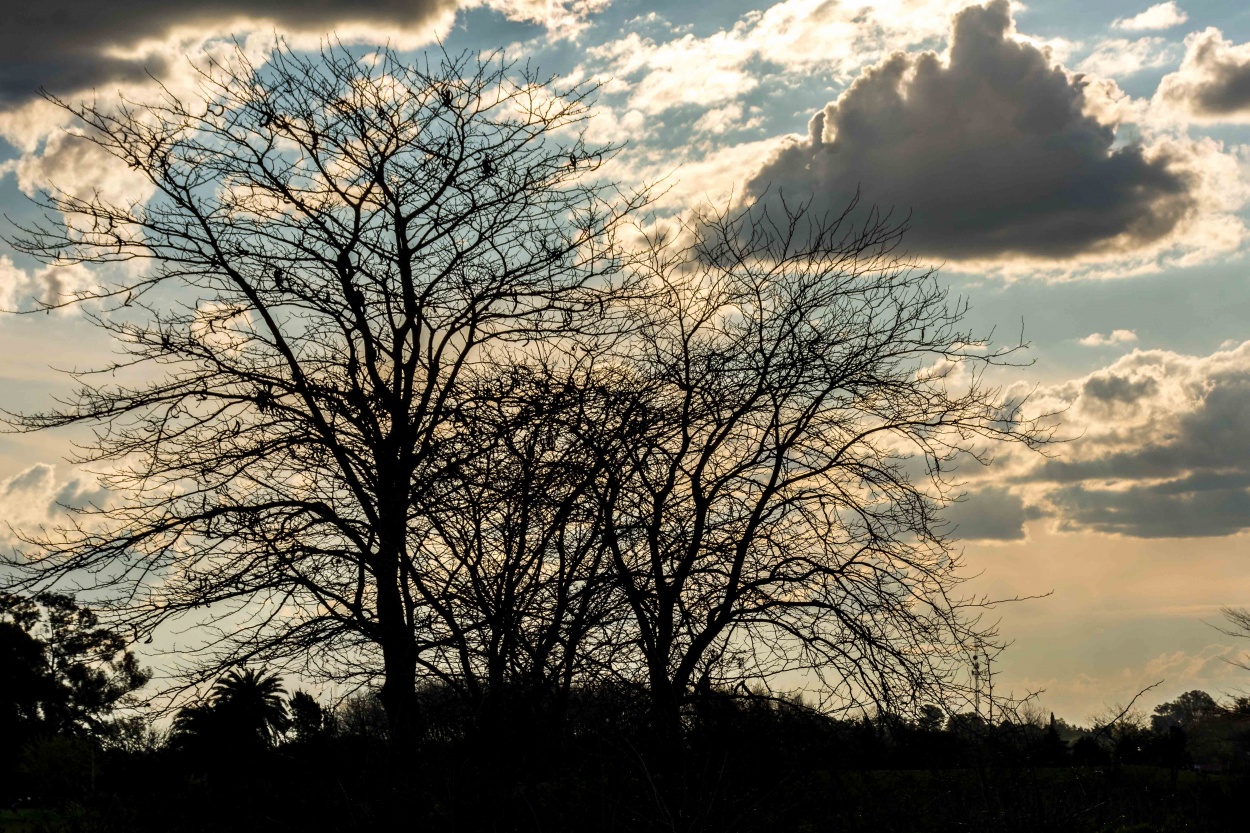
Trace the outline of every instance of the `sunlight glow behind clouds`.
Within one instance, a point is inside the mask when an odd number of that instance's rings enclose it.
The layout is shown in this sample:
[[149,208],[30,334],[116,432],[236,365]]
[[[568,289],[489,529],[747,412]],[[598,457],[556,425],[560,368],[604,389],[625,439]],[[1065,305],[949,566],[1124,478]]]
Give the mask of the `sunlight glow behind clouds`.
[[702,38],[688,34],[666,41],[656,41],[631,31],[624,38],[590,49],[584,72],[613,80],[609,91],[628,93],[627,107],[653,114],[688,103],[713,109],[755,89],[760,82],[759,62],[792,73],[815,67],[847,79],[860,67],[896,49],[904,49],[940,36],[948,29],[949,15],[968,4],[968,0],[864,0],[846,3],[831,3],[826,0],[788,0],[745,16],[731,27]]
[[78,93],[103,84],[107,90],[119,83],[144,83],[148,71],[162,77],[178,65],[159,50],[135,47],[167,41],[177,30],[195,29],[204,37],[280,29],[288,32],[323,34],[332,30],[353,31],[379,42],[409,31],[420,31],[427,43],[434,29],[446,26],[455,9],[454,0],[360,0],[349,5],[331,0],[222,0],[174,3],[142,0],[107,5],[86,0],[48,0],[28,6],[23,14],[9,18],[0,33],[0,106],[17,104],[33,98],[41,85],[58,94]]
[[1233,349],[1202,356],[1190,356],[1164,350],[1136,350],[1095,373],[1038,391],[1033,406],[1044,411],[1062,411],[1062,430],[1075,438],[1061,455],[1029,466],[1017,479],[1048,504],[1061,529],[1084,530],[1146,538],[1224,536],[1250,528],[1250,340]]

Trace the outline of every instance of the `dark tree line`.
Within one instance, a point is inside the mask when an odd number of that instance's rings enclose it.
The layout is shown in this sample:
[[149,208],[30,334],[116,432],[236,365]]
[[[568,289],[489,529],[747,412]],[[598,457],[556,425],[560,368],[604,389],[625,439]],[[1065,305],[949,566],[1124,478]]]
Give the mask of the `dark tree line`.
[[[680,758],[699,703],[774,696],[803,685],[826,712],[916,715],[925,703],[961,711],[979,684],[968,672],[971,655],[997,643],[982,600],[961,593],[958,553],[944,531],[941,509],[958,495],[955,466],[987,461],[1000,442],[1040,448],[1049,434],[982,378],[1020,347],[997,349],[963,327],[964,302],[952,298],[900,249],[903,225],[878,212],[820,216],[801,204],[771,211],[747,207],[655,219],[650,190],[625,191],[605,177],[615,148],[589,146],[578,136],[594,89],[564,86],[496,56],[441,56],[406,64],[388,50],[365,63],[341,48],[306,58],[280,48],[263,67],[240,55],[203,72],[199,99],[143,102],[57,103],[77,117],[80,135],[129,165],[155,195],[141,204],[55,190],[42,194],[45,222],[19,230],[11,242],[50,263],[108,265],[101,285],[36,307],[71,305],[114,336],[122,357],[76,377],[76,393],[43,413],[9,415],[19,432],[88,424],[97,430],[78,462],[94,467],[109,495],[7,560],[14,590],[89,586],[101,623],[145,640],[177,629],[202,637],[179,655],[183,683],[204,686],[231,668],[266,666],[347,687],[374,686],[399,749],[443,733],[420,691],[436,691],[494,729],[520,723],[557,734],[575,732],[577,705],[595,692],[635,692],[655,745]],[[230,696],[184,712],[178,731],[217,720]]]
[[[46,718],[19,716],[27,738],[0,760],[0,805],[39,829],[92,831],[353,830],[394,823],[458,830],[672,830],[772,830],[810,827],[858,830],[1102,830],[1122,828],[1236,830],[1246,776],[1250,776],[1250,711],[1240,699],[1223,705],[1195,690],[1157,707],[1152,716],[1130,715],[1084,728],[1038,714],[949,714],[930,703],[911,716],[884,713],[853,718],[830,717],[797,698],[713,690],[690,703],[685,731],[694,801],[680,808],[635,756],[651,734],[647,692],[636,687],[572,688],[567,703],[569,730],[558,738],[529,736],[524,745],[483,745],[483,713],[442,684],[424,684],[415,694],[428,730],[409,767],[395,768],[388,722],[376,693],[361,693],[329,708],[302,690],[290,694],[274,673],[236,669],[221,676],[200,700],[183,705],[166,732],[138,734],[128,719],[99,710],[88,727],[77,728]],[[10,689],[1,689],[0,704],[7,708]]]

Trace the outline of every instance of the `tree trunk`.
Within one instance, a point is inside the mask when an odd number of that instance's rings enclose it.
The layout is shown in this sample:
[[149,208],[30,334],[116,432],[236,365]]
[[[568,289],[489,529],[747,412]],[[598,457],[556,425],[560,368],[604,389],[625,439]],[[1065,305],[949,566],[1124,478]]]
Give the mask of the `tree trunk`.
[[391,743],[397,750],[407,750],[415,746],[420,737],[420,718],[415,689],[416,677],[416,657],[410,633],[405,642],[398,635],[383,645],[384,680],[379,697],[386,714]]
[[664,773],[680,773],[684,760],[684,743],[682,731],[680,698],[676,688],[666,672],[653,667],[650,674],[651,724],[653,751],[657,768]]
[[384,669],[384,681],[379,697],[386,713],[391,744],[397,750],[410,750],[420,738],[418,709],[415,690],[417,655],[415,637],[410,626],[400,584],[402,580],[400,565],[403,551],[403,515],[393,511],[396,507],[383,507],[376,578],[377,584],[377,612]]
[[676,827],[682,826],[688,815],[688,784],[687,759],[681,721],[681,700],[679,691],[667,674],[667,670],[653,665],[650,674],[650,759],[647,763],[656,788],[661,820]]

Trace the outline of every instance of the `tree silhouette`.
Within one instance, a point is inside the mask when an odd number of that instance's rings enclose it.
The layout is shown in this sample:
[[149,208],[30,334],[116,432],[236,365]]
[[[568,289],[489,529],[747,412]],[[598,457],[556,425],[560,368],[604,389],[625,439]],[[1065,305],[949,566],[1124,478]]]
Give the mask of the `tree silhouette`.
[[1205,691],[1193,690],[1179,695],[1176,699],[1156,706],[1151,717],[1151,727],[1155,732],[1164,733],[1174,726],[1187,732],[1204,719],[1220,713],[1221,709],[1214,699]]
[[233,670],[224,675],[213,687],[210,697],[211,708],[229,725],[236,727],[238,734],[256,738],[264,745],[272,745],[290,724],[284,697],[285,691],[281,679],[276,673],[264,674],[251,669],[241,671]]
[[436,56],[411,65],[386,49],[367,62],[339,47],[305,59],[280,46],[259,69],[241,51],[203,71],[198,97],[165,96],[146,103],[54,103],[76,116],[78,134],[129,165],[150,183],[155,195],[143,204],[114,204],[57,190],[40,196],[50,216],[11,242],[18,250],[53,263],[147,262],[149,269],[108,272],[103,286],[49,305],[102,304],[104,313],[83,312],[117,340],[124,359],[75,377],[82,387],[63,408],[11,418],[20,431],[86,424],[99,427],[99,440],[78,462],[104,464],[102,483],[123,501],[87,510],[68,527],[30,540],[33,550],[12,562],[30,588],[73,574],[99,576],[103,616],[143,638],[173,619],[197,620],[204,638],[187,673],[187,683],[202,682],[243,661],[300,667],[311,676],[380,685],[380,694],[397,740],[416,736],[414,688],[418,670],[448,676],[447,659],[461,656],[465,635],[481,632],[475,612],[448,603],[448,560],[429,549],[434,486],[453,477],[476,444],[463,438],[463,399],[473,377],[557,337],[567,344],[605,326],[605,301],[624,285],[618,230],[649,198],[594,178],[612,146],[588,147],[577,135],[592,88],[564,88],[496,55]]
[[708,212],[673,237],[653,237],[646,265],[648,280],[629,307],[633,325],[611,362],[633,426],[608,423],[590,437],[607,463],[595,484],[611,567],[627,604],[658,726],[673,746],[680,736],[683,706],[699,688],[735,689],[807,672],[829,706],[908,714],[927,703],[971,698],[975,681],[967,677],[969,645],[994,645],[994,629],[980,623],[983,599],[960,597],[959,556],[945,536],[940,510],[959,494],[950,472],[959,465],[988,461],[987,449],[1004,442],[1040,448],[1051,435],[1014,400],[982,382],[981,369],[1006,362],[1023,344],[994,349],[961,325],[967,306],[949,299],[932,274],[897,254],[902,228],[874,211],[862,227],[843,217],[821,217],[798,205],[777,216],[755,209]]
[[113,630],[101,626],[95,614],[66,594],[44,593],[31,597],[0,593],[0,731],[12,737],[21,732],[21,726],[62,733],[102,736],[109,732],[111,715],[128,702],[132,693],[146,684],[151,675],[140,667],[134,654],[126,650],[126,640]]
[[173,726],[175,734],[185,741],[229,747],[256,748],[273,746],[290,724],[282,679],[275,673],[264,673],[251,669],[229,671],[215,682],[205,703],[183,707],[176,715]]
[[458,478],[437,484],[431,494],[439,508],[431,514],[431,539],[437,542],[448,578],[445,590],[451,626],[445,683],[474,701],[490,731],[523,730],[544,732],[543,720],[559,721],[575,685],[611,679],[621,665],[630,663],[633,643],[621,597],[607,568],[600,513],[594,498],[594,483],[604,475],[607,458],[582,439],[586,425],[619,425],[594,362],[595,350],[584,350],[577,363],[561,366],[536,361],[514,364],[493,378],[482,380],[465,418],[473,450],[466,449]]
[[[385,49],[366,62],[341,47],[303,58],[280,46],[259,69],[241,52],[204,70],[196,101],[168,94],[149,103],[65,104],[82,135],[145,176],[155,195],[144,203],[118,205],[57,190],[40,196],[50,215],[12,241],[19,250],[53,263],[141,262],[148,268],[104,271],[101,287],[44,305],[75,305],[117,340],[121,359],[75,377],[81,387],[57,409],[9,418],[19,431],[90,424],[97,436],[78,462],[96,464],[113,500],[81,510],[64,528],[28,538],[28,550],[9,562],[23,589],[90,575],[105,625],[142,638],[175,621],[201,641],[179,649],[188,686],[251,663],[378,689],[391,741],[408,745],[423,736],[416,683],[424,676],[473,701],[490,726],[535,726],[539,713],[559,713],[575,686],[609,682],[645,688],[655,726],[672,752],[681,748],[685,710],[700,692],[745,690],[808,672],[825,706],[906,712],[969,695],[968,652],[994,646],[994,630],[978,621],[984,600],[960,596],[959,557],[945,537],[940,510],[958,494],[951,467],[986,460],[992,443],[1045,444],[1048,435],[980,375],[1024,345],[995,350],[961,325],[967,306],[949,301],[932,274],[898,254],[902,228],[873,211],[865,225],[796,208],[727,210],[633,231],[627,248],[621,234],[651,195],[621,192],[597,173],[614,147],[589,147],[574,133],[587,114],[588,87],[565,88],[494,56],[440,56],[411,65]],[[235,698],[215,691],[209,703],[179,715],[184,736],[228,715]],[[261,721],[261,697],[233,723],[268,744],[278,723]],[[230,671],[217,685],[258,691],[274,679]]]
[[290,718],[289,727],[294,736],[296,741],[307,742],[321,735],[326,725],[326,713],[322,706],[309,694],[303,691],[296,691],[290,697],[287,704],[287,708]]

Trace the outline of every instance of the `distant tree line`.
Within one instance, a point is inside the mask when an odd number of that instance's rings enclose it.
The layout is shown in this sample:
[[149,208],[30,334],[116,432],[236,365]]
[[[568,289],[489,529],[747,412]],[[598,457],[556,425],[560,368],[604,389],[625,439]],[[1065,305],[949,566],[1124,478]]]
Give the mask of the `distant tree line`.
[[[0,764],[0,805],[14,818],[39,819],[49,830],[352,830],[389,822],[402,813],[416,826],[471,830],[671,830],[675,796],[656,790],[656,773],[639,754],[651,737],[649,697],[640,685],[571,689],[564,732],[519,722],[506,726],[438,681],[416,689],[425,729],[406,767],[396,767],[390,725],[376,692],[360,692],[334,705],[286,688],[278,674],[236,668],[162,722],[140,717],[131,694],[145,679],[118,641],[96,627],[90,612],[65,597],[33,601],[8,597],[0,621],[0,680],[29,682],[0,687],[8,753]],[[1235,830],[1237,797],[1250,780],[1250,700],[1241,697],[1222,704],[1202,691],[1190,691],[1144,715],[1133,711],[1083,728],[1027,708],[991,719],[973,712],[950,713],[931,703],[908,715],[880,713],[838,719],[799,698],[708,688],[691,701],[684,726],[689,830],[765,830],[806,823],[855,829],[1102,830],[1133,819],[1163,830],[1169,817],[1201,822],[1203,830]],[[98,647],[72,653],[62,646],[87,641]],[[96,679],[91,686],[71,687],[70,679]]]

